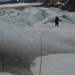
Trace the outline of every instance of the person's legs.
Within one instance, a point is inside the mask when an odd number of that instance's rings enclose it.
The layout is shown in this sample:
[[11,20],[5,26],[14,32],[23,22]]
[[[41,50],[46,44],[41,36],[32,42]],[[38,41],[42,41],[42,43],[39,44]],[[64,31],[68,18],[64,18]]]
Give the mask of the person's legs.
[[59,27],[59,24],[55,24],[55,28],[56,26]]
[[55,28],[56,26],[59,27],[59,23],[57,22],[55,22]]

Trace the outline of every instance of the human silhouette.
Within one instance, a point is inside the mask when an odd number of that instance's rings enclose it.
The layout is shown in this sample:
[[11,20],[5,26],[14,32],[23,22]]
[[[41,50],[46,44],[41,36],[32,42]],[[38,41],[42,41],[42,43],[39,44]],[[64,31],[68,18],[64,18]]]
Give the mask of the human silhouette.
[[55,26],[59,27],[59,21],[63,21],[61,20],[56,16],[55,19]]

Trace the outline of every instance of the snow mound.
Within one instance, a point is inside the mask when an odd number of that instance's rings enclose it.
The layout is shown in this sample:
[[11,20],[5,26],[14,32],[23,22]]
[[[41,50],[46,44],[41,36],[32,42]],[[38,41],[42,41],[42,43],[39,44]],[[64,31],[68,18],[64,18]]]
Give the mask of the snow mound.
[[0,17],[0,20],[5,22],[10,23],[10,20],[8,15],[6,13],[5,15]]
[[65,15],[69,18],[69,20],[74,23],[75,23],[75,13],[69,13]]
[[28,7],[23,10],[24,11],[20,10],[12,9],[5,10],[4,9],[5,13],[4,15],[0,17],[0,20],[14,25],[17,26],[21,26],[19,27],[23,26],[22,27],[29,25],[31,26],[32,25],[36,25],[38,23],[45,22],[45,24],[48,23],[54,23],[55,21],[55,17],[58,16],[62,21],[66,23],[66,22],[69,23],[75,23],[75,13],[70,13],[66,11],[62,11],[61,9],[57,8],[47,8],[37,7],[39,8],[35,7]]
[[19,23],[23,22],[21,23],[26,23],[26,25],[32,25],[36,23],[44,20],[45,18],[46,16],[47,18],[47,14],[40,10],[35,8],[27,8],[23,11],[22,11],[18,17],[12,19],[11,17],[12,21],[11,23],[16,25],[16,22],[21,22]]
[[[26,8],[22,11],[21,10],[18,14],[18,12],[14,13],[16,12],[12,13],[14,14],[10,13],[7,9],[7,13],[3,16],[0,16],[0,45],[1,45],[0,50],[2,53],[3,51],[10,52],[12,54],[23,54],[28,51],[28,52],[33,51],[33,52],[36,51],[38,52],[37,55],[40,51],[40,40],[41,42],[40,38],[43,32],[44,32],[44,34],[42,38],[43,43],[42,48],[43,46],[43,52],[44,50],[43,54],[47,54],[50,53],[54,54],[55,53],[65,53],[63,52],[68,53],[66,52],[70,53],[74,53],[73,52],[75,53],[75,49],[74,42],[75,44],[75,24],[73,24],[73,23],[66,14],[61,14],[56,13],[55,11],[56,14],[52,13],[51,12],[55,9],[58,10],[55,8],[53,8],[53,10],[49,10],[49,8],[43,8],[37,7],[39,8],[33,7],[28,7]],[[61,23],[60,21],[60,25],[59,29],[54,26],[54,21],[55,17],[57,14],[58,14],[58,15],[59,17],[62,21]],[[74,15],[74,14],[75,13],[71,14]],[[69,12],[68,14],[70,14]],[[52,15],[50,15],[51,13]],[[49,13],[50,11],[50,14]]]
[[[58,8],[53,8],[52,6],[51,8],[40,8],[41,10],[45,11],[46,14],[48,14],[48,17],[45,18],[45,20],[44,20],[45,23],[54,23],[55,22],[55,17],[58,16],[62,20],[63,23],[65,22],[65,23],[74,23],[75,22],[75,17],[74,17],[75,15],[74,15],[75,13],[73,12],[73,13],[71,13],[67,11],[64,11]],[[73,15],[74,15],[74,16]],[[73,18],[72,18],[73,17]]]
[[[0,21],[0,43],[1,47],[0,48],[0,52],[7,52],[13,54],[20,54],[18,55],[22,54],[23,55],[24,53],[34,51],[32,52],[37,51],[38,51],[39,54],[40,50],[40,40],[41,42],[40,38],[42,34],[43,31],[44,33],[42,40],[43,45],[42,46],[43,50],[43,54],[53,53],[51,54],[58,53],[65,53],[63,52],[68,53],[66,52],[71,53],[75,52],[75,45],[74,47],[75,40],[75,36],[74,32],[75,34],[75,29],[73,28],[75,28],[72,24],[71,28],[68,28],[69,29],[65,28],[63,29],[62,27],[58,29],[53,27],[51,23],[51,25],[49,24],[45,25],[41,24],[43,25],[39,28],[37,26],[37,28],[32,26],[28,28],[27,26],[26,28],[22,26],[20,27],[14,26],[10,24]],[[68,26],[69,27],[69,23]]]

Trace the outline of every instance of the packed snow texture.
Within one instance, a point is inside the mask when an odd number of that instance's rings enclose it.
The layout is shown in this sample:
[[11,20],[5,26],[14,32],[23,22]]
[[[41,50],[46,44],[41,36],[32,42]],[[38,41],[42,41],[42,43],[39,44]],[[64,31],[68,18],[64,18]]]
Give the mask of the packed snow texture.
[[[1,13],[3,12],[5,13],[1,14],[3,16],[0,16],[0,42],[1,48],[0,46],[0,51],[4,52],[4,51],[8,52],[12,54],[24,54],[24,52],[29,52],[34,51],[31,53],[36,52],[35,55],[39,55],[40,51],[40,41],[42,41],[42,42],[43,54],[58,53],[75,53],[75,18],[74,20],[75,16],[75,13],[71,13],[66,11],[63,11],[57,8],[47,8],[37,7],[39,8],[35,7],[28,7],[23,10],[9,9],[5,10],[7,9],[2,10]],[[60,21],[60,25],[59,28],[55,27],[54,21],[56,16],[58,16],[62,21],[61,23]],[[42,37],[42,40],[41,39]]]
[[17,7],[25,7],[32,6],[41,5],[43,3],[19,3],[15,4],[8,4],[0,5],[0,8],[4,8]]
[[[75,57],[75,54],[57,54],[55,55],[51,55],[43,56],[42,64],[42,68],[41,75],[75,75],[75,59],[74,61]],[[33,65],[31,69],[34,75],[39,75],[40,63],[40,57],[39,57],[33,62],[36,63],[34,66]]]
[[16,75],[14,74],[9,73],[5,72],[1,72],[0,75]]
[[[26,7],[23,11],[23,9],[18,10],[16,9],[4,9],[0,10],[0,53],[9,53],[13,55],[15,54],[20,56],[21,55],[25,56],[25,53],[31,53],[35,56],[40,56],[41,45],[42,47],[43,55],[51,54],[62,53],[75,53],[75,13],[73,12],[63,11],[58,8],[51,8],[33,7]],[[75,55],[72,55],[72,57],[68,55],[53,55],[49,56],[44,56],[43,59],[43,66],[42,75],[46,74],[57,75],[61,74],[66,75],[74,75],[75,73],[74,65],[75,61],[74,62]],[[37,68],[39,71],[39,63],[40,59],[38,57],[35,61],[37,65],[38,66],[32,67],[32,71],[35,75],[39,75],[38,74]],[[62,20],[59,25],[59,29],[58,27],[55,27],[55,25],[54,21],[56,16],[57,16]],[[9,4],[8,8],[10,6]],[[8,75],[10,75],[9,73]]]

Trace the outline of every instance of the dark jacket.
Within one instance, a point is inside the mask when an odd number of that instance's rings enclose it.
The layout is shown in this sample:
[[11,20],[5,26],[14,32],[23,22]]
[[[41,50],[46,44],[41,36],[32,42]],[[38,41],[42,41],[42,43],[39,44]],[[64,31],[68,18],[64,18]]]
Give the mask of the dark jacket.
[[55,24],[59,24],[59,21],[63,21],[61,20],[57,17],[55,19]]

